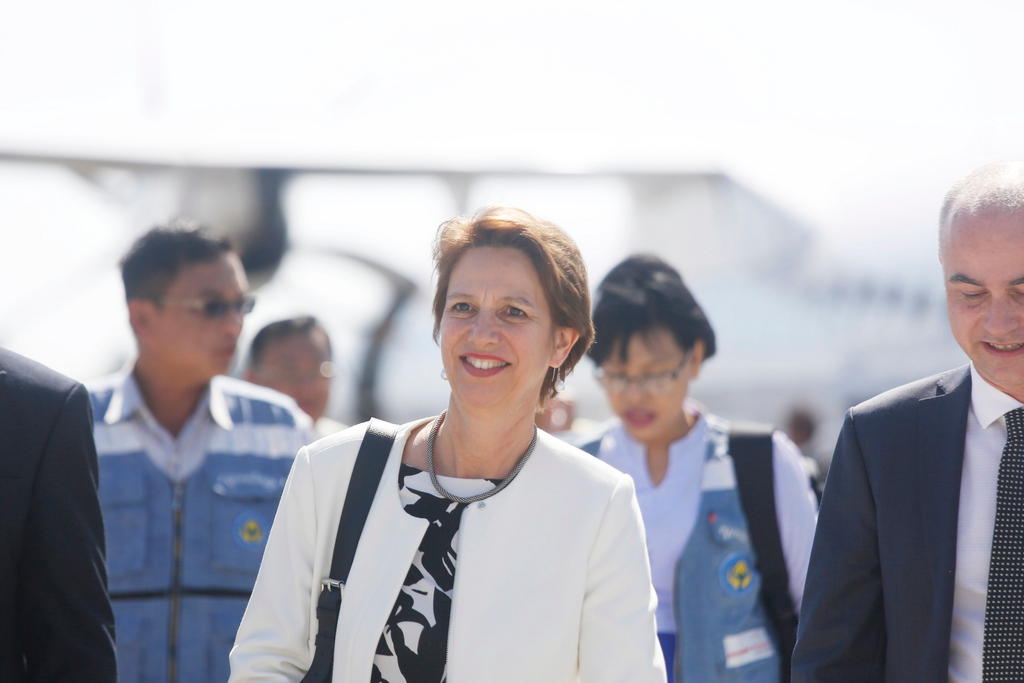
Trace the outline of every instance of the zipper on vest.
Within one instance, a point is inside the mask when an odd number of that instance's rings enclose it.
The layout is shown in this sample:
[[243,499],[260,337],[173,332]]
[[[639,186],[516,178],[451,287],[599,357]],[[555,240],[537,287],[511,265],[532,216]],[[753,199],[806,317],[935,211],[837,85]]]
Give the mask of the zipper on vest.
[[170,595],[170,624],[168,648],[169,655],[168,664],[168,683],[176,683],[177,677],[177,647],[178,643],[177,634],[180,619],[181,599],[181,571],[183,507],[184,485],[179,481],[174,483],[173,500],[172,505],[174,529],[173,534],[173,573]]

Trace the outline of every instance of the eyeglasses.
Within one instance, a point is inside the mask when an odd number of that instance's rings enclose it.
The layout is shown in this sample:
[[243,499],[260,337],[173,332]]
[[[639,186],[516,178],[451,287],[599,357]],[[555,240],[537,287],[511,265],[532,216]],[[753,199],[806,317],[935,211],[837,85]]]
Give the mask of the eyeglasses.
[[163,303],[173,303],[209,319],[215,319],[220,318],[230,313],[238,313],[245,315],[253,310],[255,303],[255,297],[247,294],[238,299],[231,301],[221,299],[187,298],[181,298],[161,297],[156,300]]
[[687,352],[677,367],[672,370],[658,373],[648,374],[633,377],[623,373],[609,373],[600,367],[595,370],[594,375],[597,380],[607,392],[617,394],[626,392],[631,384],[635,384],[640,392],[650,394],[662,394],[673,390],[675,382],[685,368],[690,358],[690,352]]

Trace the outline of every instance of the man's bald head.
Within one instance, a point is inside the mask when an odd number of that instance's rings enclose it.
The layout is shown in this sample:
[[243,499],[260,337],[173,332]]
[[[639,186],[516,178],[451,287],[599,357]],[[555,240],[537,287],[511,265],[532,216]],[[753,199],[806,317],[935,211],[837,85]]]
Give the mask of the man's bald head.
[[984,213],[1020,213],[1024,219],[1024,162],[998,162],[985,165],[975,170],[955,184],[946,195],[940,215],[939,232],[940,259],[952,226],[960,219]]

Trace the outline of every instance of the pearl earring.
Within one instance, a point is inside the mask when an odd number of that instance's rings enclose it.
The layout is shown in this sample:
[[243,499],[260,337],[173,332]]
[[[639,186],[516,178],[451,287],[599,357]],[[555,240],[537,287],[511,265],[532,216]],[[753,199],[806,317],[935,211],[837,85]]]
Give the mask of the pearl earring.
[[445,368],[444,370],[443,366],[440,372],[440,376],[442,380],[447,381],[448,377]]
[[565,391],[565,387],[566,387],[564,379],[559,379],[555,386],[556,391],[560,393]]

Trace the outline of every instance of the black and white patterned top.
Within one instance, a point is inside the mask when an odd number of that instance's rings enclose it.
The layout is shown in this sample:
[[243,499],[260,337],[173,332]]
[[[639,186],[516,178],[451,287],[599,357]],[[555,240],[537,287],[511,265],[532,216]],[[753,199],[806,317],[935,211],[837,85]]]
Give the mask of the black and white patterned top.
[[[446,679],[446,667],[448,634],[454,585],[460,520],[466,505],[452,502],[436,494],[427,472],[403,464],[400,468],[398,482],[402,504],[406,513],[430,521],[378,642],[370,683],[443,683]],[[456,495],[473,495],[492,489],[501,480],[466,479],[440,477],[442,486]]]

